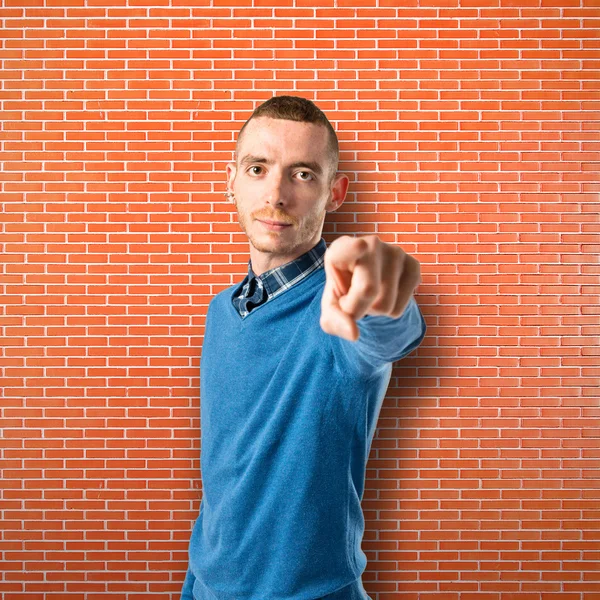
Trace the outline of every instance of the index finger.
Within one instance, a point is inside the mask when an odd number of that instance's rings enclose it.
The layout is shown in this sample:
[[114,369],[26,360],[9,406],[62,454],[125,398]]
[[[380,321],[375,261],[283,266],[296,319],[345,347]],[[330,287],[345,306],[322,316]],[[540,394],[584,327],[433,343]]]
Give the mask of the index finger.
[[340,272],[349,284],[342,288],[338,283],[338,288],[341,292],[339,303],[340,308],[355,320],[363,317],[371,305],[379,290],[381,283],[381,270],[378,264],[380,259],[377,250],[373,250],[365,239],[345,237],[341,237],[334,241],[325,256],[325,269],[328,278],[334,278],[337,282]]
[[329,277],[327,277],[321,303],[321,311],[320,324],[322,329],[327,333],[341,337],[353,341],[357,340],[359,336],[359,332],[358,327],[353,319],[340,308],[339,301],[340,294],[336,288],[335,282]]

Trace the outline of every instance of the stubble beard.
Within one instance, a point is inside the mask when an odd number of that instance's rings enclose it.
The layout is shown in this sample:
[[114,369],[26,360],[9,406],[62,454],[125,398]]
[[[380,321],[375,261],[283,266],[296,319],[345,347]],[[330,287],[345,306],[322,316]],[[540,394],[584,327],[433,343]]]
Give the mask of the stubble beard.
[[[260,252],[278,255],[287,255],[294,254],[296,250],[309,242],[322,227],[325,216],[325,210],[321,213],[314,213],[309,215],[303,223],[299,218],[290,215],[279,209],[261,209],[249,214],[244,211],[236,200],[238,219],[240,226],[248,238],[251,245]],[[267,219],[289,223],[295,232],[270,232],[265,229],[256,235],[252,228],[261,228],[260,224],[256,223],[256,219]],[[288,239],[283,238],[287,235]]]

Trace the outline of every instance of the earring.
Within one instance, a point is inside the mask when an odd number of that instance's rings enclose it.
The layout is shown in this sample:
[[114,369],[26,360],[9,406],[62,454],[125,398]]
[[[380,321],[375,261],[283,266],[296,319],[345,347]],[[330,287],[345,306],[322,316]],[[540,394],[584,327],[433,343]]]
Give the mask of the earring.
[[234,197],[234,194],[228,191],[227,190],[224,194],[228,199],[229,201],[233,201]]

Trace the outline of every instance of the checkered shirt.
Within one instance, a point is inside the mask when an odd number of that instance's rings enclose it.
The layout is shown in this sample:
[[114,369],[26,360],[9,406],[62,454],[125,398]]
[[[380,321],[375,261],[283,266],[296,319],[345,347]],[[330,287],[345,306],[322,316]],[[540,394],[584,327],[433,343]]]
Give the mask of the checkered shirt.
[[290,262],[265,272],[257,277],[252,270],[250,260],[248,264],[248,274],[244,281],[241,289],[232,300],[236,309],[242,317],[246,317],[252,309],[271,300],[303,279],[324,265],[324,256],[326,249],[326,242],[321,238],[318,244],[306,253]]

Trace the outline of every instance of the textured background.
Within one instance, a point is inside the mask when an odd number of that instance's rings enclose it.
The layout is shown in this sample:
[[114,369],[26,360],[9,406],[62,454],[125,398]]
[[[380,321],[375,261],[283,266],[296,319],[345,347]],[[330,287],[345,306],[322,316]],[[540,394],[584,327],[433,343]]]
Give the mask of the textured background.
[[340,134],[341,168],[352,180],[346,204],[327,222],[326,235],[375,233],[421,260],[423,281],[416,294],[429,328],[422,347],[396,365],[370,457],[364,507],[367,522],[365,587],[374,600],[600,599],[599,208],[600,7],[592,1],[322,1],[122,1],[3,0],[0,29],[2,69],[1,271],[2,465],[0,516],[0,593],[3,599],[177,599],[187,561],[187,543],[201,500],[199,364],[206,307],[213,294],[241,279],[246,269],[247,245],[225,196],[225,163],[232,159],[237,131],[258,104],[275,94],[302,95],[317,102]]

